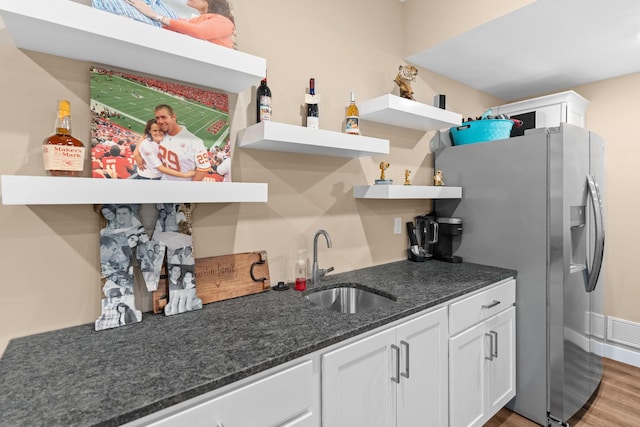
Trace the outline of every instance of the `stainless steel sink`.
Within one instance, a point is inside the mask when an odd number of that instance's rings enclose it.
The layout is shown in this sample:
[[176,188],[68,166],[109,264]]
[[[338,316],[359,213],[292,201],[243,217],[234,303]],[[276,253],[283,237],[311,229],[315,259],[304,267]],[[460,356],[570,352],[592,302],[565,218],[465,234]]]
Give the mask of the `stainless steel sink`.
[[383,295],[356,283],[341,283],[330,287],[317,290],[312,290],[304,297],[311,302],[336,312],[352,314],[394,304],[396,298],[391,295]]

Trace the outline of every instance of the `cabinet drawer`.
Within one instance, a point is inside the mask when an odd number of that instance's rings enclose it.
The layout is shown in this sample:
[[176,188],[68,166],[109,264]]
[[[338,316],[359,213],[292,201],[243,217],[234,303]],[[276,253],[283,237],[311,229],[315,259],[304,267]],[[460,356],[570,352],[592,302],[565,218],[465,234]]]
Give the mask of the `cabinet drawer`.
[[180,410],[149,426],[154,427],[180,427],[185,426],[196,427],[225,426],[244,427],[290,425],[312,425],[313,389],[314,385],[312,367],[312,361],[308,361],[272,375],[187,409]]
[[467,328],[483,320],[512,306],[515,302],[515,280],[510,280],[502,284],[486,290],[457,302],[450,305],[450,317],[449,321],[450,335],[454,335]]

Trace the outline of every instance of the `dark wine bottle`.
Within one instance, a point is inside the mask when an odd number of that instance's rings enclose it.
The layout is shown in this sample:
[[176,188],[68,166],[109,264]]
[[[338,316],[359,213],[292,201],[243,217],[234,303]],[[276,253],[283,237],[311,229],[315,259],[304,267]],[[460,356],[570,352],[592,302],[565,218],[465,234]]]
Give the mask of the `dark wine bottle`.
[[315,92],[315,79],[311,77],[309,85],[309,96],[307,99],[307,113],[306,126],[309,128],[319,129],[319,111],[318,104]]
[[267,85],[267,78],[265,77],[262,81],[256,92],[257,94],[256,98],[257,110],[257,122],[266,121],[271,120],[271,115],[272,111],[271,104],[271,93],[270,89]]

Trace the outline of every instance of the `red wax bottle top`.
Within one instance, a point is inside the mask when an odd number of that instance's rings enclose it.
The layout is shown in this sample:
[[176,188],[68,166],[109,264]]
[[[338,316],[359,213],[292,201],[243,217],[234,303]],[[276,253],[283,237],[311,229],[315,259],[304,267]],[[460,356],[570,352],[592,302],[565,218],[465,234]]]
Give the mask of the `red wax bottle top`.
[[306,290],[306,279],[302,278],[296,278],[295,284],[294,287],[295,290],[302,291]]

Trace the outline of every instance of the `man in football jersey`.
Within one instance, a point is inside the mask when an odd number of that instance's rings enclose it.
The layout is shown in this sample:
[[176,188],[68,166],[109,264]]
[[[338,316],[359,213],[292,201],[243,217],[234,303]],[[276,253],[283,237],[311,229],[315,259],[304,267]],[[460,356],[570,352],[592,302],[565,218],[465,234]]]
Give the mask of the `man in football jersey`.
[[161,130],[165,132],[165,136],[160,144],[159,151],[159,155],[164,165],[179,172],[184,172],[196,169],[196,174],[191,178],[183,178],[164,174],[163,179],[172,180],[187,180],[200,181],[206,176],[211,165],[206,148],[203,141],[189,131],[183,126],[178,124],[176,115],[172,107],[162,103],[155,108],[155,119]]
[[115,176],[111,176],[113,172],[108,176],[111,178],[117,178],[124,179],[128,178],[134,170],[133,161],[123,156],[121,147],[118,145],[112,145],[109,151],[109,155],[102,157],[102,162],[103,170],[108,172],[111,171],[115,171]]

